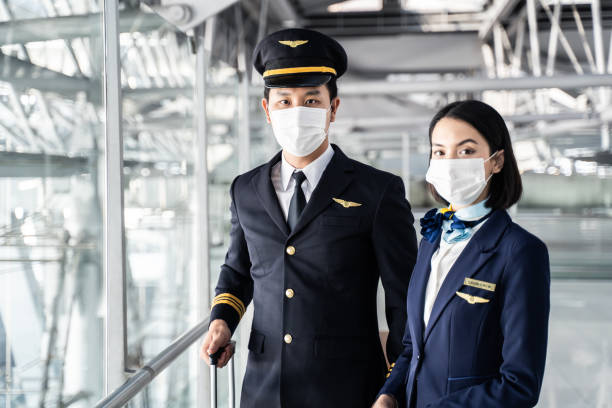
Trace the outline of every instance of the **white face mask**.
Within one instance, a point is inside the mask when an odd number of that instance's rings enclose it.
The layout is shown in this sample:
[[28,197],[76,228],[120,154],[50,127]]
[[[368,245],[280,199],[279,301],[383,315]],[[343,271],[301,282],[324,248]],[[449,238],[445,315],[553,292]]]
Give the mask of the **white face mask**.
[[434,186],[439,195],[449,202],[454,207],[460,207],[472,204],[480,195],[485,188],[493,173],[487,178],[485,174],[484,163],[494,157],[498,152],[494,152],[489,158],[485,160],[481,158],[467,159],[434,159],[430,160],[430,165],[426,175],[426,180]]
[[326,131],[327,115],[328,110],[319,108],[295,107],[294,108],[282,109],[270,111],[270,117],[274,134],[277,141],[284,150],[293,155],[299,157],[303,157],[308,155],[315,151],[323,142],[327,135]]

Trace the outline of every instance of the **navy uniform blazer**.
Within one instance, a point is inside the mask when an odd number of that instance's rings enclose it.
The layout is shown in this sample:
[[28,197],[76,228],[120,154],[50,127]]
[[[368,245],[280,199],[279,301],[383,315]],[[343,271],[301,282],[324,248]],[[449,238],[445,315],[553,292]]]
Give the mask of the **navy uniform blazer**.
[[449,272],[439,291],[426,330],[423,321],[424,301],[432,257],[439,245],[439,240],[434,244],[422,239],[407,298],[408,320],[403,339],[404,349],[380,393],[392,395],[410,407],[435,407],[462,408],[479,407],[511,408],[532,407],[537,403],[544,372],[547,341],[549,309],[550,274],[547,248],[540,240],[512,222],[506,211],[497,209],[474,235]]
[[349,159],[337,146],[332,145],[335,152],[293,231],[289,231],[270,177],[271,168],[282,159],[279,152],[270,162],[236,178],[231,187],[231,221],[230,244],[218,281],[210,320],[221,318],[234,330],[247,305],[253,299],[254,315],[248,347],[250,351],[242,390],[241,407],[369,407],[383,383],[387,372],[379,337],[376,300],[378,279],[381,278],[385,291],[386,316],[390,331],[386,347],[392,362],[402,350],[402,336],[406,321],[405,298],[410,277],[416,258],[417,243],[410,206],[406,199],[401,178]]

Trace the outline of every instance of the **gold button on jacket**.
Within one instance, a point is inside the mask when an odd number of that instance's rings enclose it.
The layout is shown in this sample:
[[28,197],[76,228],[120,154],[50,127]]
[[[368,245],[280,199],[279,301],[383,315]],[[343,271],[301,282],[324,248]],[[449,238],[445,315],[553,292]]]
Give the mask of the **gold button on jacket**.
[[294,255],[296,251],[295,249],[296,248],[292,246],[288,246],[286,249],[286,253],[290,255]]
[[292,341],[292,336],[290,334],[286,334],[284,337],[284,341],[286,344],[290,344]]
[[291,299],[292,298],[294,297],[294,293],[293,289],[287,289],[285,293],[286,297]]

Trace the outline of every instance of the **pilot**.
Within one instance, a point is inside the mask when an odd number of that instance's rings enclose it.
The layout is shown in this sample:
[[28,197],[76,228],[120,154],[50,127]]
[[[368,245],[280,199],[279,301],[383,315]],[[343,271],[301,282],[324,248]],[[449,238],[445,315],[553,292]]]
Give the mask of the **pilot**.
[[[384,287],[387,324],[390,329],[385,348],[390,362],[402,351],[402,335],[406,321],[405,298],[417,251],[414,221],[401,178],[351,159],[329,141],[328,132],[340,106],[336,81],[347,70],[347,56],[342,46],[335,40],[319,32],[303,29],[286,29],[269,35],[258,44],[254,52],[254,67],[264,78],[265,88],[261,105],[281,150],[268,162],[236,178],[231,185],[231,227],[229,248],[219,276],[211,313],[211,322],[200,352],[204,359],[226,346],[250,302],[254,303],[254,316],[248,345],[249,355],[241,396],[241,407],[291,408],[296,407],[370,407],[384,381],[387,369],[379,334],[376,299],[379,277]],[[227,346],[217,365],[224,366],[233,351]]]

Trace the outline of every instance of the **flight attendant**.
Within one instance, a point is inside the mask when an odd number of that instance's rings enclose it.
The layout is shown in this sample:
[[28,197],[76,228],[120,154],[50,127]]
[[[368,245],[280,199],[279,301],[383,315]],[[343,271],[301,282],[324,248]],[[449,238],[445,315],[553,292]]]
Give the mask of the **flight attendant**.
[[430,163],[426,179],[435,198],[449,206],[443,209],[429,211],[421,221],[423,235],[407,296],[408,318],[403,340],[404,348],[375,403],[376,408],[402,406],[421,408],[447,407],[466,408],[474,407],[517,408],[536,406],[544,373],[548,329],[550,277],[548,253],[544,243],[512,221],[506,210],[518,201],[522,192],[522,186],[508,131],[503,119],[493,108],[482,102],[470,100],[452,103],[436,114],[430,123],[429,134],[431,148]]
[[[267,163],[237,177],[231,185],[231,224],[229,249],[219,276],[211,311],[211,322],[201,350],[204,359],[226,345],[250,302],[254,304],[254,314],[248,346],[249,354],[241,397],[241,408],[370,407],[385,379],[387,368],[379,335],[376,299],[379,277],[384,287],[387,323],[390,329],[386,345],[387,356],[393,362],[402,350],[402,336],[406,320],[405,297],[416,255],[417,244],[412,215],[401,178],[350,159],[335,145],[329,143],[328,130],[339,109],[336,81],[347,69],[347,55],[340,44],[322,33],[303,29],[288,29],[272,33],[261,41],[254,51],[254,66],[263,77],[266,87],[261,105],[282,150]],[[218,363],[221,367],[231,355],[226,347]]]

